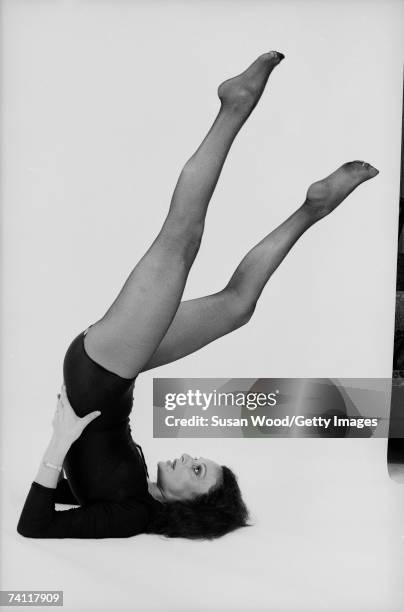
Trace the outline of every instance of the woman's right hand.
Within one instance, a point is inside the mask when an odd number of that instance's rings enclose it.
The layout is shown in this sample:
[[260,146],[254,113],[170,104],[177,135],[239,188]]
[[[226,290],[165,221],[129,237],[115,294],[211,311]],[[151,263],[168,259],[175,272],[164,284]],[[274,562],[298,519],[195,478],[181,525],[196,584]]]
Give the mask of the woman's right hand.
[[56,411],[52,421],[54,432],[55,435],[60,438],[71,444],[77,439],[78,439],[87,425],[102,413],[99,411],[94,411],[81,418],[76,415],[69,401],[67,396],[65,384],[63,384],[59,395],[58,393],[58,401]]

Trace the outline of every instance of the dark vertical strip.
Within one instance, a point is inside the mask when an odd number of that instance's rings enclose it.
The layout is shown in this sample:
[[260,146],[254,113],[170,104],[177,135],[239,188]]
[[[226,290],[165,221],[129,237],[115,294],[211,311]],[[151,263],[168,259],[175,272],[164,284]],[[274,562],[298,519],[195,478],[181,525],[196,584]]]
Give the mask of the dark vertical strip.
[[403,230],[404,218],[404,79],[403,77],[402,118],[402,132],[400,193],[399,210],[397,266],[395,326],[392,381],[391,408],[387,457],[389,474],[391,478],[400,483],[404,483],[404,234]]

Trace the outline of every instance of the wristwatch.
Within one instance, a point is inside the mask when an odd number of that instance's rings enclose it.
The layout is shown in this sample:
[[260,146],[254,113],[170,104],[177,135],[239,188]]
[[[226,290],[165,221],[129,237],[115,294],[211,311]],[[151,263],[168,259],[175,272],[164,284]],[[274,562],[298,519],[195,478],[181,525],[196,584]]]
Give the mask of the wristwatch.
[[43,461],[43,465],[50,468],[54,469],[60,472],[63,468],[63,466],[61,466],[55,465],[46,461]]

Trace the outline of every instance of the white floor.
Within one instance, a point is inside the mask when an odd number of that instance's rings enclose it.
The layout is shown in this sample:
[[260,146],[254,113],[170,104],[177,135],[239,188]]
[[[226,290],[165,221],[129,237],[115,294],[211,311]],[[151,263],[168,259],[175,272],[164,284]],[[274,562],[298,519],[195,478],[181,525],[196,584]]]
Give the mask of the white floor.
[[[237,453],[237,469],[245,497],[253,514],[254,526],[214,542],[166,541],[156,536],[143,535],[128,539],[82,541],[78,540],[32,540],[21,537],[15,531],[16,518],[23,502],[32,467],[20,470],[17,478],[7,471],[3,475],[2,500],[2,585],[2,589],[63,589],[65,612],[82,610],[107,611],[113,608],[120,611],[163,612],[231,612],[276,610],[280,612],[401,612],[404,599],[402,574],[404,538],[403,504],[404,488],[389,479],[386,467],[386,440],[295,440],[227,440],[227,451]],[[256,451],[257,442],[262,443],[263,465],[249,459]]]

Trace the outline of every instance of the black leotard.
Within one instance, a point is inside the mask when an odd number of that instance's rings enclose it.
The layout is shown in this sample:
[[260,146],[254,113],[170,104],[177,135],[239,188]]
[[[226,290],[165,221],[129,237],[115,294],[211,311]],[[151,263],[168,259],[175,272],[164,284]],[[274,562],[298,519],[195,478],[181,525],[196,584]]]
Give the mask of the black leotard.
[[[82,332],[71,343],[66,353],[63,365],[64,380],[68,398],[76,414],[81,417],[95,410],[101,410],[101,414],[85,428],[81,436],[70,447],[63,464],[67,479],[59,482],[56,489],[32,482],[17,528],[18,532],[29,537],[78,537],[82,538],[125,537],[144,532],[152,514],[161,504],[148,493],[147,478],[148,474],[141,447],[132,440],[129,416],[132,408],[135,379],[127,379],[109,371],[92,359],[85,350],[84,341],[86,332]],[[81,508],[55,512],[54,502],[80,504]]]

